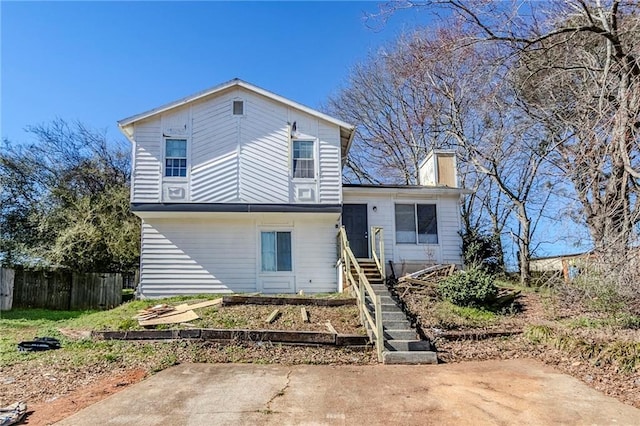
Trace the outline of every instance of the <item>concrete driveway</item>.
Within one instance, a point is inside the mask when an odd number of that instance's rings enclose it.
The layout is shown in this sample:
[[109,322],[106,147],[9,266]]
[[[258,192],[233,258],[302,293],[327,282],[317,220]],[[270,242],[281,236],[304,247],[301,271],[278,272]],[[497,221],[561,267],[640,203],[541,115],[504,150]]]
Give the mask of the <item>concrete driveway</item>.
[[640,411],[601,394],[573,378],[533,360],[478,362],[431,366],[301,366],[226,364],[184,364],[161,372],[65,419],[58,425],[89,425],[100,424],[123,425],[256,425],[300,425],[346,424],[351,425],[429,424],[476,425],[490,424],[501,425],[640,425]]

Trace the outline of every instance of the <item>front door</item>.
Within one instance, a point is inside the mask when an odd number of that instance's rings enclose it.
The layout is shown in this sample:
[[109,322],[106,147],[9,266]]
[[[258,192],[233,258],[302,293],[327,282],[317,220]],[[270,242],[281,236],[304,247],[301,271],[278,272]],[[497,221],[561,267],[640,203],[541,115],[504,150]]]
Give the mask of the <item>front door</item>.
[[350,247],[356,258],[369,258],[368,230],[367,211],[367,204],[344,204],[342,212],[342,224],[345,226],[346,232]]

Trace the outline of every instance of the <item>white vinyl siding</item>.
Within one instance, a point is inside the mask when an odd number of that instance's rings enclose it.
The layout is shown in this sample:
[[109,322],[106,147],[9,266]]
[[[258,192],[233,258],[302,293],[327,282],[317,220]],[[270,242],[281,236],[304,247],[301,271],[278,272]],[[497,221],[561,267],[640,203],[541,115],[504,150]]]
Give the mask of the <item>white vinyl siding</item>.
[[291,203],[289,164],[289,139],[287,121],[287,108],[255,95],[251,96],[247,94],[245,98],[245,107],[251,109],[251,114],[240,120],[238,126],[240,161],[240,168],[238,178],[240,182],[240,196],[241,202],[252,203]]
[[[368,226],[379,226],[383,228],[385,241],[385,260],[392,260],[397,264],[405,263],[419,265],[438,263],[453,263],[462,265],[459,211],[459,195],[430,195],[426,189],[422,196],[412,197],[406,194],[398,195],[393,193],[378,191],[364,191],[353,188],[344,188],[344,203],[353,204],[368,204]],[[396,237],[396,223],[395,204],[413,205],[418,204],[431,204],[436,206],[438,242],[437,244],[408,244],[398,243]],[[396,273],[401,273],[400,269]]]
[[321,121],[318,127],[318,152],[319,156],[318,163],[319,172],[318,170],[319,190],[318,199],[320,203],[337,204],[342,203],[342,193],[341,189],[342,183],[341,153],[340,144],[340,135],[339,128]]
[[131,198],[133,202],[160,202],[161,184],[162,146],[163,141],[160,120],[157,118],[136,123],[134,131],[134,135],[136,142],[134,148],[134,158],[132,178],[132,196]]
[[294,285],[289,291],[302,291],[309,293],[337,291],[335,226],[338,220],[338,214],[286,214],[255,214],[251,213],[237,214],[220,213],[192,214],[183,213],[175,218],[148,218],[143,221],[141,261],[141,292],[146,297],[162,297],[171,295],[262,291],[262,281],[274,273],[260,273],[260,230],[265,230],[273,224],[281,222],[291,229],[292,264],[294,271],[286,272]]
[[227,94],[210,100],[195,103],[192,107],[192,145],[191,202],[214,202],[219,203],[240,201],[239,191],[238,120],[231,113],[231,95]]
[[[135,123],[135,143],[132,201],[137,202],[162,202],[162,183],[175,178],[164,175],[164,139],[187,139],[187,179],[184,188],[185,196],[179,202],[209,203],[339,204],[341,200],[341,175],[340,130],[338,126],[244,89],[233,89],[165,113],[158,117]],[[305,140],[313,140],[313,160],[306,159],[305,180],[292,177],[293,149],[289,123],[297,122],[297,130]],[[240,97],[243,103],[243,116],[234,115],[234,101]]]

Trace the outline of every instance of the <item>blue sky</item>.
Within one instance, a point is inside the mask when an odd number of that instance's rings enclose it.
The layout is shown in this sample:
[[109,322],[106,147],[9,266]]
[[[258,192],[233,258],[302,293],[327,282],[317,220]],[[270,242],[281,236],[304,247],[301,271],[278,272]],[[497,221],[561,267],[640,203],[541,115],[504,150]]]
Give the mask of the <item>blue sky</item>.
[[[237,77],[313,108],[319,108],[345,81],[350,67],[372,51],[395,39],[402,30],[436,23],[427,21],[427,15],[410,9],[396,13],[386,23],[367,21],[364,15],[378,11],[377,2],[14,2],[0,0],[1,34],[1,136],[15,142],[26,142],[31,137],[23,129],[30,125],[49,122],[58,117],[71,121],[78,120],[94,128],[106,129],[109,137],[124,139],[117,129],[116,121],[183,97]],[[577,251],[565,242],[555,240],[585,230],[548,224],[538,238],[547,243],[541,253]]]
[[317,109],[344,81],[351,66],[371,51],[396,37],[402,29],[424,24],[425,16],[412,11],[404,11],[393,16],[385,25],[365,20],[365,14],[378,11],[378,3],[371,2],[13,2],[1,1],[2,53],[1,136],[17,142],[26,141],[30,136],[22,130],[29,125],[48,122],[57,117],[69,120],[79,120],[95,128],[106,129],[111,137],[120,137],[115,121],[237,77]]

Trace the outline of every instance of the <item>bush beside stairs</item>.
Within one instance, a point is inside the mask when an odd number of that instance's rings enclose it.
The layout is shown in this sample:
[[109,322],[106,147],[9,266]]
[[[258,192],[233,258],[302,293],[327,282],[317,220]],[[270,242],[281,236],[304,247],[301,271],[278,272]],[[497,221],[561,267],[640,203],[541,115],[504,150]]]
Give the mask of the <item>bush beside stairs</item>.
[[[437,355],[431,342],[426,340],[420,340],[415,329],[411,325],[405,314],[392,297],[374,261],[358,259],[359,264],[376,294],[380,296],[381,300],[384,341],[383,363],[388,364],[437,364]],[[367,295],[367,307],[372,316],[376,315],[374,305]],[[375,341],[375,336],[366,322],[368,336]]]

